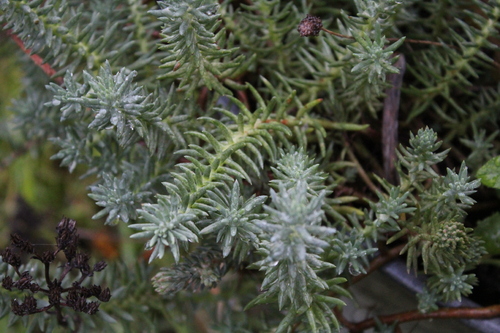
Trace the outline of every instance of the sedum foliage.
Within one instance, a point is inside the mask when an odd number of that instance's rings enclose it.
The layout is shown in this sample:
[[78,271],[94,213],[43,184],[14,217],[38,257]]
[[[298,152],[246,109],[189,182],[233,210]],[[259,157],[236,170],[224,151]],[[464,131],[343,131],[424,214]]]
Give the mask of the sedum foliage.
[[[193,93],[194,89],[198,88],[198,84],[217,91],[222,94],[230,94],[230,90],[225,87],[220,81],[226,77],[230,77],[239,65],[242,58],[231,60],[230,55],[238,48],[223,49],[225,42],[225,29],[221,29],[215,32],[220,24],[217,4],[211,1],[200,0],[190,1],[171,1],[159,1],[160,10],[151,10],[149,13],[157,17],[159,21],[163,23],[161,33],[163,45],[159,48],[166,50],[167,56],[161,59],[163,64],[159,67],[165,69],[164,74],[160,74],[157,78],[180,78],[178,89],[188,86],[185,97]],[[227,62],[221,62],[221,58],[227,58]]]
[[[470,196],[477,191],[480,181],[472,180],[465,162],[459,161],[456,168],[440,169],[451,148],[460,141],[467,153],[462,157],[476,169],[494,155],[498,121],[499,88],[482,75],[496,65],[490,54],[499,48],[490,41],[499,37],[499,1],[470,0],[470,7],[455,1],[393,1],[357,0],[344,2],[260,0],[247,1],[183,0],[141,1],[0,0],[0,24],[54,70],[45,77],[26,56],[22,59],[26,72],[25,97],[14,103],[15,123],[27,142],[52,141],[60,165],[92,179],[88,194],[100,209],[93,217],[108,225],[126,224],[149,252],[149,267],[113,265],[108,282],[113,296],[101,319],[85,318],[81,329],[91,330],[105,320],[115,330],[114,322],[144,319],[150,327],[168,327],[177,331],[196,330],[191,317],[204,313],[206,330],[268,332],[331,332],[340,329],[338,316],[350,295],[346,281],[356,275],[369,273],[369,264],[383,243],[401,245],[408,269],[428,275],[426,290],[419,296],[421,312],[436,310],[439,302],[458,300],[470,294],[477,279],[471,271],[486,253],[481,240],[465,223],[467,211],[476,201]],[[397,185],[371,173],[365,179],[363,165],[379,164],[378,122],[391,75],[401,73],[395,62],[404,53],[408,69],[401,97],[402,142],[397,152]],[[309,13],[325,18],[322,25],[344,36],[334,36],[322,31],[318,37],[301,38],[295,27]],[[31,332],[46,319],[24,320]],[[379,180],[374,194],[366,194],[372,178]],[[391,331],[395,326],[380,323],[380,330]],[[0,314],[7,315],[8,308],[4,297]],[[424,115],[432,128],[421,129]],[[49,331],[56,329],[48,324],[40,328]],[[412,39],[434,42],[412,44]],[[190,318],[175,322],[176,315]],[[411,132],[408,145],[403,137]],[[487,126],[488,133],[477,130]]]
[[[336,232],[334,228],[326,227],[320,225],[325,213],[322,209],[325,193],[324,189],[317,195],[309,199],[307,195],[308,182],[300,181],[287,190],[286,185],[280,185],[278,193],[271,189],[272,206],[264,206],[265,211],[269,213],[269,221],[263,221],[256,224],[264,231],[259,250],[265,258],[253,264],[261,270],[265,270],[265,278],[262,284],[263,293],[247,305],[251,306],[264,302],[277,301],[279,309],[288,308],[289,312],[278,327],[276,332],[286,332],[287,327],[302,315],[306,315],[308,324],[313,330],[320,329],[331,331],[329,321],[338,329],[339,325],[329,307],[346,304],[340,299],[320,294],[325,290],[330,289],[328,283],[319,277],[317,272],[334,267],[331,263],[322,261],[320,256],[329,244],[325,239]],[[346,281],[340,277],[330,282],[334,285]]]
[[[461,300],[461,296],[469,296],[476,281],[474,274],[463,273],[477,265],[485,251],[482,240],[473,234],[472,229],[464,226],[465,210],[474,204],[475,200],[470,197],[480,184],[479,180],[470,181],[467,168],[463,162],[458,173],[448,168],[446,175],[437,175],[431,167],[444,159],[448,151],[436,152],[441,145],[434,130],[426,128],[411,136],[409,148],[400,147],[398,166],[401,185],[397,186],[391,185],[382,180],[383,185],[390,191],[388,196],[379,195],[380,199],[379,203],[371,203],[376,218],[368,223],[379,229],[397,232],[388,239],[389,244],[405,236],[408,240],[400,253],[407,253],[407,268],[418,271],[420,262],[425,273],[431,275],[426,284],[434,298],[432,302]],[[433,306],[431,301],[427,306],[419,305],[423,312],[429,311]],[[428,188],[424,185],[429,179],[433,180]]]

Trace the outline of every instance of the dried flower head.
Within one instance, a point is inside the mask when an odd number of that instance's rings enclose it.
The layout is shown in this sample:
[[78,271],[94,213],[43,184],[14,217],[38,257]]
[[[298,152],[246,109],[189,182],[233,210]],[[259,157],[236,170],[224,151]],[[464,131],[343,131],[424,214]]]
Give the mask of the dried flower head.
[[301,37],[316,36],[318,36],[320,31],[323,26],[322,24],[322,20],[318,17],[308,14],[307,13],[306,18],[305,18],[300,22],[297,29]]
[[34,247],[32,243],[23,239],[18,235],[16,234],[12,234],[11,237],[11,244],[25,253],[31,254],[34,253]]
[[[106,267],[106,263],[100,261],[91,268],[88,262],[90,258],[88,254],[77,252],[78,236],[75,220],[63,218],[57,227],[57,249],[40,252],[35,251],[33,244],[17,235],[11,235],[11,246],[0,252],[2,261],[14,267],[17,280],[8,275],[1,280],[2,287],[10,291],[16,289],[21,291],[28,290],[32,293],[48,298],[48,305],[38,308],[37,301],[32,294],[27,296],[22,304],[15,300],[11,302],[12,312],[19,316],[23,316],[43,312],[52,313],[56,312],[59,324],[63,326],[67,325],[65,318],[61,311],[63,307],[71,308],[76,311],[88,314],[95,314],[99,309],[100,302],[108,302],[111,296],[110,288],[105,288],[95,285],[89,288],[83,287],[82,284],[86,278],[91,276],[97,271],[101,271]],[[49,288],[42,288],[39,281],[32,275],[32,271],[21,271],[21,257],[13,251],[14,248],[33,255],[31,259],[40,261],[45,268],[44,283]],[[67,261],[62,264],[63,269],[58,278],[49,277],[50,265],[56,262],[56,254],[63,251]],[[68,273],[74,269],[79,270],[80,274],[77,280],[72,283],[71,287],[63,288],[63,280],[73,275]],[[89,297],[95,297],[100,301],[89,301]]]
[[55,260],[55,255],[54,251],[46,251],[42,253],[34,256],[33,257],[33,258],[39,260],[43,263],[45,264],[49,264]]
[[7,276],[2,279],[2,287],[6,289],[7,290],[12,291],[14,284],[13,279],[9,276]]
[[18,268],[21,264],[21,259],[19,255],[13,252],[11,248],[7,247],[5,250],[0,253],[1,257],[2,257],[2,261],[16,268]]
[[94,265],[93,271],[96,272],[102,271],[105,267],[106,268],[107,265],[108,264],[103,261],[100,261]]
[[57,243],[59,251],[63,251],[68,261],[70,261],[76,256],[76,252],[78,243],[78,236],[76,227],[76,221],[65,217],[64,216],[56,228],[58,234],[56,238]]
[[38,312],[37,307],[37,300],[32,296],[26,296],[24,302],[20,303],[15,299],[11,301],[12,312],[17,315],[20,316],[28,315],[33,314]]

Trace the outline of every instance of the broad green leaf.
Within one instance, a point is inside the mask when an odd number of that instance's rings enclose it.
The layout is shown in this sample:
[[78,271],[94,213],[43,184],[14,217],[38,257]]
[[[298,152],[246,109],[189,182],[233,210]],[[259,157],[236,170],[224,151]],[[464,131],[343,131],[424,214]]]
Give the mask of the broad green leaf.
[[500,156],[496,156],[485,164],[478,170],[477,175],[478,178],[481,179],[482,184],[489,187],[500,189]]
[[474,231],[475,234],[481,238],[484,242],[484,246],[490,255],[500,255],[500,212],[496,212],[485,219],[481,221],[479,221],[477,226]]

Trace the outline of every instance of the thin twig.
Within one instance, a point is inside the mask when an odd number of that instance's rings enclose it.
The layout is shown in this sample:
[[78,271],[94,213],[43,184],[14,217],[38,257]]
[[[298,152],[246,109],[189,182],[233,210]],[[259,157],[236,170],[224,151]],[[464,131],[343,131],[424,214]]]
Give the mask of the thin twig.
[[384,176],[390,183],[396,185],[398,181],[398,176],[395,169],[396,153],[396,149],[398,142],[399,108],[400,108],[400,94],[403,81],[403,77],[406,69],[406,63],[404,54],[401,54],[394,65],[399,69],[399,73],[391,73],[387,75],[387,81],[391,86],[386,89],[386,95],[384,102],[382,128],[382,146],[383,154]]
[[350,159],[356,166],[356,168],[360,176],[364,181],[365,183],[370,189],[375,194],[379,192],[378,188],[375,185],[371,180],[359,162],[354,154],[351,149],[351,147],[347,141],[345,141],[346,150],[348,155]]
[[[405,39],[404,42],[407,43],[422,44],[438,46],[446,46],[451,48],[455,48],[457,47],[453,46],[440,42],[431,41],[425,40]],[[354,37],[352,36],[344,35],[327,29],[323,27],[320,29],[330,34],[341,38],[350,39],[354,39]],[[387,41],[391,42],[395,42],[399,40],[401,38],[386,38]]]
[[[377,316],[379,321],[385,324],[390,324],[396,322],[400,323],[428,319],[443,319],[456,318],[465,319],[463,318],[472,319],[486,319],[500,316],[500,305],[493,305],[493,306],[474,308],[444,308],[428,313],[421,313],[420,311],[416,310],[383,316]],[[376,322],[374,318],[370,318],[358,323],[349,323],[344,320],[343,323],[349,330],[352,333],[362,332],[367,329],[376,326]]]
[[[438,46],[443,47],[447,47],[455,49],[460,49],[456,46],[450,45],[445,43],[425,40],[405,39],[404,42],[405,43],[420,44]],[[320,29],[327,33],[338,37],[348,39],[352,39],[353,41],[354,37],[352,36],[344,35],[327,29],[323,27]],[[386,38],[387,41],[391,42],[395,42],[399,40],[401,38]],[[500,63],[494,60],[492,60],[492,64],[498,68],[500,68]]]
[[[51,67],[48,63],[44,63],[43,59],[37,54],[32,54],[31,49],[26,48],[23,41],[15,34],[8,30],[7,33],[10,37],[19,47],[25,54],[29,55],[33,62],[44,71],[48,77],[52,78],[56,74],[56,70]],[[52,79],[58,84],[62,85],[63,81],[63,77],[56,77]]]

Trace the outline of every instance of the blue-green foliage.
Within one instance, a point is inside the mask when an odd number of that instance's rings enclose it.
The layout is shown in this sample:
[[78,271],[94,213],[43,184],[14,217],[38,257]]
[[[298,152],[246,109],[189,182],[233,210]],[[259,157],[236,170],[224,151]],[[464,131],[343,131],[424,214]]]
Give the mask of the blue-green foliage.
[[162,42],[160,49],[165,50],[169,54],[162,60],[163,64],[159,67],[167,69],[158,78],[180,78],[179,88],[181,89],[185,86],[189,86],[186,92],[186,99],[199,85],[205,85],[210,89],[214,89],[223,94],[230,94],[230,91],[219,81],[231,75],[231,69],[238,67],[242,57],[228,62],[219,61],[234,52],[237,48],[223,49],[224,43],[226,30],[222,29],[215,33],[220,24],[217,1],[209,0],[189,0],[185,1],[167,0],[158,2],[160,10],[149,10],[154,15],[164,24],[162,28]]
[[428,178],[431,176],[437,176],[437,174],[432,168],[432,166],[444,160],[450,149],[437,153],[434,152],[441,146],[442,142],[437,142],[437,133],[427,128],[419,130],[417,136],[411,133],[409,142],[410,146],[406,148],[401,146],[398,155],[400,163],[408,170],[411,182],[413,182]]
[[108,174],[103,175],[103,182],[105,183],[90,187],[91,192],[88,196],[97,202],[95,204],[104,208],[92,217],[96,219],[106,216],[106,223],[110,224],[118,220],[120,220],[126,223],[137,218],[136,210],[138,209],[140,204],[146,202],[151,195],[150,191],[139,191],[134,192],[130,191],[133,182],[139,180],[130,172],[126,172],[119,178],[113,178]]
[[[267,123],[263,122],[271,110],[267,109],[266,105],[252,113],[240,102],[235,99],[232,100],[240,106],[240,115],[235,115],[227,110],[219,109],[226,117],[227,124],[213,118],[203,117],[199,120],[205,122],[213,131],[193,131],[186,133],[200,140],[200,144],[191,144],[188,149],[182,149],[176,153],[184,155],[190,163],[182,163],[177,166],[179,171],[172,173],[173,180],[164,184],[171,195],[158,195],[159,204],[149,204],[139,211],[140,216],[148,222],[143,225],[137,224],[130,227],[148,231],[138,233],[135,237],[154,237],[147,242],[150,249],[157,244],[151,258],[162,257],[166,245],[177,244],[177,237],[182,244],[196,240],[192,237],[186,237],[172,233],[166,234],[165,229],[178,227],[185,223],[189,223],[189,229],[197,236],[199,232],[199,227],[194,225],[214,210],[206,202],[213,198],[213,194],[231,196],[231,201],[238,202],[240,194],[238,188],[231,192],[229,185],[233,184],[233,177],[251,182],[251,178],[245,169],[251,170],[258,175],[263,166],[263,153],[267,153],[268,158],[274,159],[277,154],[277,148],[270,131],[286,134],[290,134],[288,128],[277,122]],[[180,214],[185,214],[190,217],[178,222],[176,213],[172,215],[167,211],[173,207]],[[176,262],[179,258],[177,248],[172,248]],[[225,239],[231,243],[234,235],[228,238],[226,234]],[[246,238],[245,233],[240,233],[239,237]],[[254,91],[255,95],[259,98],[258,92]],[[250,206],[257,205],[258,201]],[[230,233],[235,232],[228,228]],[[257,148],[262,147],[264,151]]]
[[[312,165],[312,160],[301,150],[293,150],[288,153],[283,153],[274,170],[278,192],[271,188],[270,196],[271,204],[263,207],[269,217],[256,223],[262,230],[259,252],[264,258],[252,265],[264,271],[266,276],[262,284],[263,293],[253,300],[247,307],[270,301],[277,301],[280,309],[288,308],[290,312],[283,320],[278,328],[279,333],[283,331],[300,316],[304,315],[310,328],[314,331],[320,328],[330,332],[332,325],[338,327],[337,319],[328,311],[329,306],[344,304],[341,300],[320,294],[331,286],[317,274],[321,271],[335,266],[323,260],[321,256],[329,245],[330,236],[336,233],[336,229],[320,225],[325,218],[323,207],[326,193],[324,189],[320,190],[325,177],[320,174],[314,177],[311,171],[317,169],[318,165]],[[343,281],[336,280],[332,285]]]
[[371,239],[367,238],[357,216],[354,214],[348,217],[354,228],[351,229],[347,228],[338,232],[332,239],[332,245],[329,251],[335,265],[337,274],[342,274],[347,267],[349,274],[356,276],[358,275],[367,273],[366,268],[369,264],[369,261],[371,257],[378,249],[372,244]]
[[185,257],[183,262],[169,267],[165,267],[152,278],[153,285],[158,293],[166,295],[170,297],[183,290],[201,291],[205,288],[211,288],[216,287],[224,275],[231,266],[230,263],[223,260],[221,251],[216,247],[199,246],[196,250],[192,252],[189,256]]
[[373,224],[379,232],[388,231],[398,231],[400,228],[397,222],[401,214],[410,213],[417,209],[414,207],[406,207],[409,205],[405,202],[409,194],[409,192],[401,194],[400,188],[395,187],[390,190],[389,196],[385,198],[382,194],[378,193],[379,198],[379,202],[375,203],[371,203],[373,209],[376,213],[376,218],[373,222]]
[[[271,191],[272,206],[266,206],[265,211],[270,215],[270,221],[264,221],[258,224],[268,236],[262,247],[266,254],[266,258],[262,261],[257,263],[261,269],[266,269],[267,278],[263,282],[263,288],[269,296],[277,294],[280,308],[291,303],[293,308],[299,308],[303,305],[311,306],[312,298],[306,291],[306,277],[313,281],[317,280],[315,270],[333,266],[319,260],[318,255],[322,253],[329,243],[323,239],[330,234],[334,233],[336,229],[320,226],[324,213],[321,208],[324,197],[324,192],[309,201],[306,195],[307,183],[299,182],[296,187],[287,190],[282,185],[279,192]],[[320,290],[327,288],[326,283],[315,282],[314,287]]]
[[473,285],[477,284],[477,279],[474,274],[464,274],[463,269],[457,270],[446,270],[431,277],[427,284],[429,288],[434,289],[439,293],[443,295],[442,299],[447,302],[456,300],[461,301],[461,296],[466,296],[472,293]]
[[[105,223],[126,222],[151,251],[150,263],[164,264],[168,259],[156,260],[171,252],[174,264],[163,267],[153,280],[154,288],[169,299],[236,280],[243,282],[230,292],[226,323],[234,323],[241,301],[249,307],[266,303],[276,317],[259,319],[258,331],[288,332],[294,330],[329,332],[340,327],[332,308],[345,305],[338,297],[350,295],[343,286],[346,277],[366,272],[378,241],[406,242],[401,252],[407,256],[408,269],[422,267],[429,277],[426,291],[421,296],[420,311],[437,309],[436,302],[456,300],[470,293],[476,278],[468,270],[476,266],[485,252],[480,240],[463,222],[479,182],[471,179],[465,163],[443,176],[438,169],[449,150],[442,151],[437,132],[426,128],[410,135],[409,147],[399,146],[397,167],[400,183],[395,186],[378,177],[383,190],[365,204],[358,199],[366,194],[355,180],[364,167],[355,157],[374,157],[369,166],[378,162],[364,140],[378,129],[374,118],[379,117],[389,74],[398,74],[396,52],[405,54],[408,70],[404,81],[413,83],[402,90],[401,117],[404,126],[427,109],[441,120],[447,146],[471,131],[474,138],[461,142],[472,151],[468,160],[477,168],[487,157],[493,157],[495,134],[487,137],[476,128],[498,128],[499,87],[469,86],[494,64],[490,54],[499,48],[490,41],[499,37],[499,1],[470,1],[474,11],[465,10],[461,3],[449,0],[437,1],[354,0],[341,2],[342,8],[330,1],[254,0],[250,2],[205,0],[166,0],[154,2],[107,0],[100,1],[0,0],[0,23],[56,70],[51,84],[27,64],[27,98],[14,104],[17,123],[30,143],[50,139],[60,150],[52,157],[71,172],[85,168],[83,177],[96,176],[89,195],[101,209],[93,218],[105,218]],[[141,277],[125,276],[126,292],[136,296],[136,307],[119,314],[118,310],[133,302],[116,305],[117,315],[129,321],[153,308],[148,328],[155,327],[156,320],[189,308],[190,302],[153,301],[132,287],[151,278],[142,268],[133,268]],[[345,37],[328,35],[323,30],[317,38],[300,38],[295,26],[308,12],[322,16],[325,28],[336,30]],[[408,46],[411,39],[429,39],[428,43]],[[370,126],[371,130],[353,137],[345,132],[363,130]],[[246,278],[248,263],[254,269],[251,280]],[[111,282],[118,281],[123,271],[117,269]],[[124,291],[117,288],[117,299],[124,300]],[[91,331],[93,321],[81,326]],[[214,293],[212,303],[222,304]],[[256,296],[257,284],[263,290]]]
[[138,74],[134,71],[131,72],[123,68],[116,74],[112,74],[110,65],[108,61],[100,70],[99,75],[95,76],[83,70],[84,83],[80,84],[76,82],[72,73],[68,73],[65,77],[66,89],[51,82],[49,89],[55,94],[51,103],[54,106],[61,106],[61,121],[77,117],[86,108],[91,109],[94,114],[93,119],[88,125],[89,129],[99,131],[114,128],[120,146],[127,146],[137,141],[140,136],[147,141],[151,137],[146,135],[146,131],[151,127],[157,126],[164,131],[162,120],[160,116],[161,109],[158,105],[154,105],[153,94],[146,95],[143,89],[133,82],[133,78]]
[[283,185],[287,190],[297,186],[299,182],[305,182],[307,185],[307,196],[318,196],[320,191],[325,189],[326,187],[324,183],[327,177],[326,173],[321,171],[318,164],[314,164],[314,159],[305,155],[303,150],[292,149],[292,150],[286,153],[281,150],[281,157],[277,162],[276,167],[271,167],[271,169],[276,178],[270,181],[270,185],[276,189],[278,189]]
[[[378,233],[384,228],[384,222],[390,231],[399,231],[388,240],[392,242],[406,234],[408,240],[401,252],[407,254],[407,266],[416,270],[421,257],[424,271],[432,275],[428,282],[429,293],[438,301],[460,300],[462,295],[468,295],[471,291],[474,274],[464,274],[465,270],[478,264],[481,257],[485,252],[482,241],[472,234],[472,229],[464,226],[463,219],[466,214],[464,210],[476,202],[469,196],[474,193],[479,185],[479,180],[469,181],[467,168],[463,162],[458,173],[449,169],[446,176],[439,175],[433,170],[434,166],[445,159],[448,151],[436,152],[442,143],[437,141],[437,134],[432,130],[427,128],[419,131],[417,135],[411,135],[410,142],[411,147],[400,147],[398,167],[402,185],[397,187],[383,181],[383,186],[389,189],[389,197],[379,194],[380,200],[378,204],[371,204],[377,218],[366,223],[375,226]],[[421,310],[426,311],[432,308],[427,297],[422,297]],[[431,185],[427,189],[423,183],[432,178]]]
[[130,225],[130,228],[143,230],[131,236],[133,238],[148,238],[146,245],[146,249],[154,249],[150,257],[150,262],[157,257],[162,258],[165,252],[166,247],[169,247],[176,262],[180,260],[180,246],[186,249],[189,242],[197,242],[199,231],[194,222],[198,216],[193,212],[187,212],[181,203],[180,196],[173,194],[170,196],[158,196],[158,202],[155,204],[144,204],[142,209],[137,210],[146,223]]
[[385,47],[385,37],[380,34],[380,24],[375,24],[375,41],[371,40],[368,35],[362,35],[361,33],[353,32],[353,36],[360,46],[350,46],[349,48],[353,53],[354,56],[360,59],[359,63],[353,67],[351,71],[354,73],[363,71],[367,73],[367,81],[370,85],[376,80],[381,82],[385,81],[386,73],[399,73],[399,69],[391,65],[398,59],[395,57],[391,57],[392,53],[404,42],[404,37],[388,47]]
[[234,257],[239,257],[240,262],[247,256],[248,252],[259,243],[258,236],[262,230],[256,225],[258,221],[267,217],[266,214],[259,214],[254,212],[260,209],[267,198],[266,196],[253,197],[245,201],[240,194],[240,189],[239,182],[235,181],[229,196],[217,188],[207,192],[207,197],[201,200],[197,207],[204,205],[209,212],[210,217],[209,224],[200,231],[201,235],[215,233],[216,235],[216,241],[222,245],[222,253],[225,258],[232,252]]
[[[495,50],[499,47],[490,42],[491,38],[499,38],[500,16],[498,0],[485,2],[481,1],[472,1],[475,10],[465,10],[452,1],[415,3],[416,8],[424,10],[430,14],[429,18],[423,21],[422,29],[430,28],[439,39],[444,43],[441,47],[425,49],[415,54],[420,60],[418,66],[409,66],[409,70],[417,82],[412,89],[412,95],[418,96],[412,107],[408,121],[428,109],[432,109],[440,118],[452,124],[457,125],[466,118],[479,112],[488,102],[481,101],[482,95],[491,88],[480,89],[479,94],[468,91],[466,87],[470,86],[479,76],[481,71],[490,67],[493,61],[487,50]],[[450,136],[465,135],[464,127],[459,126],[450,132]],[[470,103],[482,106],[473,110],[463,106]],[[440,96],[448,102],[444,108],[439,102]],[[453,97],[450,91],[461,91],[459,95]],[[487,119],[478,119],[480,123]],[[443,17],[440,13],[447,13]]]
[[[138,11],[131,11],[132,7],[124,6],[118,6],[121,2],[117,0],[110,0],[99,2],[74,3],[69,1],[42,1],[6,0],[0,3],[2,14],[0,21],[7,22],[5,29],[12,29],[24,42],[26,48],[32,49],[35,53],[43,55],[44,61],[59,69],[55,75],[61,75],[82,65],[89,70],[94,70],[100,67],[107,60],[116,63],[123,61],[131,51],[136,43],[132,38],[142,38],[144,43],[151,41],[151,37],[146,34],[143,18],[139,17]],[[140,59],[152,62],[153,55],[149,53],[147,59]],[[130,25],[125,29],[119,29],[126,23]]]

